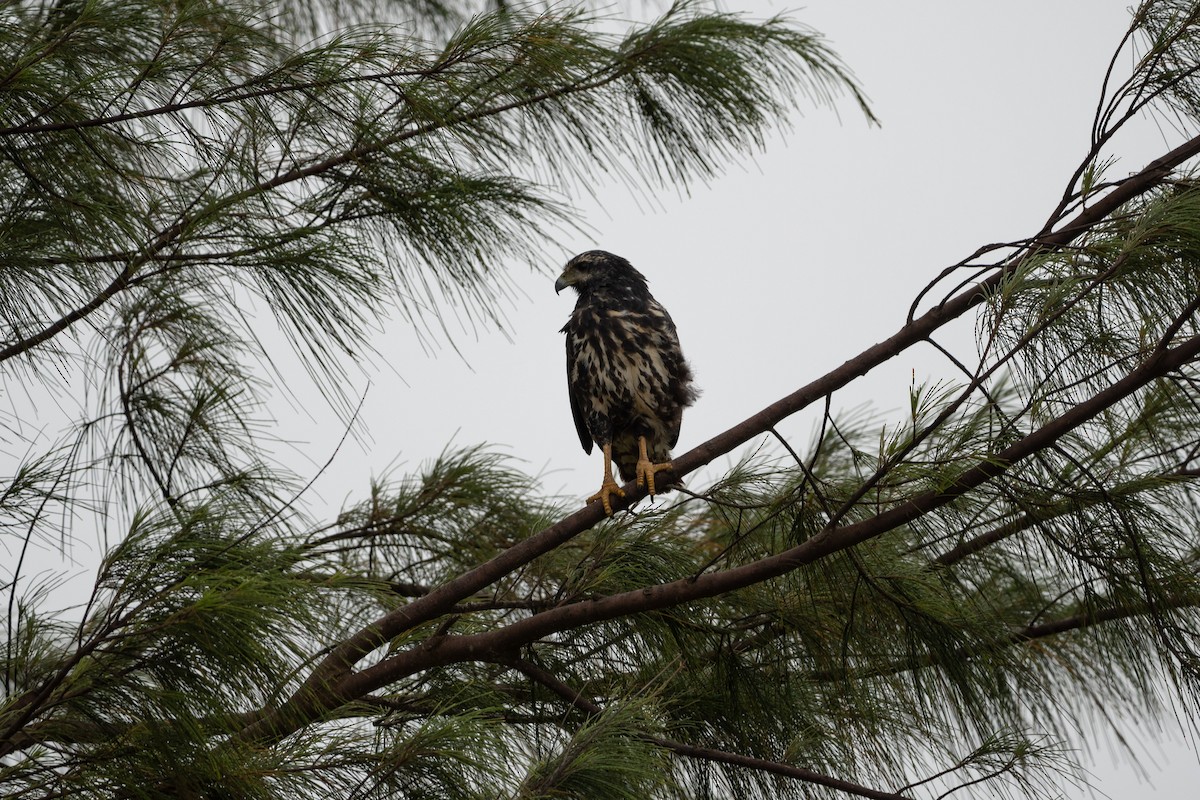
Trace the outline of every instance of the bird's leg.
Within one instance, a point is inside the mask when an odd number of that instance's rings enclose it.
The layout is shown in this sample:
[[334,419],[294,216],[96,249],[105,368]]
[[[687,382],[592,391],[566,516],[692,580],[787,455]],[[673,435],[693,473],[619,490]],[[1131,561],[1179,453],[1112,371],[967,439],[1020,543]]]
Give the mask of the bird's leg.
[[673,462],[669,461],[657,464],[653,463],[648,456],[646,436],[638,436],[639,458],[636,465],[636,481],[639,486],[645,485],[649,496],[655,496],[655,473],[661,471],[673,469]]
[[615,481],[612,475],[611,460],[611,444],[607,443],[602,446],[604,462],[604,473],[602,485],[599,491],[587,499],[588,503],[598,499],[600,500],[607,516],[612,516],[612,509],[609,495],[616,494],[624,498],[625,492]]

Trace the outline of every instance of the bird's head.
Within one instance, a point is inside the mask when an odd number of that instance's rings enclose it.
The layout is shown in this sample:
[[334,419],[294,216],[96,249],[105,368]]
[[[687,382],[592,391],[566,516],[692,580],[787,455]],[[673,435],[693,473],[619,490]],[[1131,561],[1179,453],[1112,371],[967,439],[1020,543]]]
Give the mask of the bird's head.
[[628,260],[605,251],[593,250],[579,254],[569,261],[555,283],[556,293],[569,286],[581,294],[603,288],[618,287],[646,287],[646,278],[632,266]]

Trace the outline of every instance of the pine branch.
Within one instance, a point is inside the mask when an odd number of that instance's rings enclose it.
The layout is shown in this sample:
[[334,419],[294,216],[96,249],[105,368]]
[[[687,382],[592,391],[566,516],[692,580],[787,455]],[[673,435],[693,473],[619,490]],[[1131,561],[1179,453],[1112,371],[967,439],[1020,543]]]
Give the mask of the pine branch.
[[[1036,514],[1027,513],[961,541],[956,545],[933,559],[931,563],[945,567],[949,567],[1002,541],[1043,524],[1077,512],[1085,508],[1094,507],[1111,502],[1112,498],[1108,493],[1098,493],[1088,498],[1073,497],[1049,507],[1040,509]],[[1162,473],[1162,481],[1183,480],[1200,477],[1200,471],[1181,467]]]
[[1159,602],[1160,608],[1154,609],[1145,606],[1117,605],[1102,606],[1098,601],[1095,608],[1042,623],[1032,623],[1001,638],[969,648],[963,648],[948,654],[930,654],[889,664],[859,670],[843,669],[812,671],[805,676],[810,680],[822,682],[829,681],[864,680],[934,667],[945,664],[947,658],[966,660],[1007,647],[1020,646],[1043,639],[1059,637],[1064,634],[1110,623],[1150,617],[1164,610],[1195,609],[1200,607],[1200,597],[1190,596],[1170,598]]
[[[263,197],[287,207],[292,194],[319,180],[354,189],[366,198],[340,209],[343,214],[309,224],[308,236],[330,224],[352,224],[382,217],[399,226],[429,224],[418,218],[414,207],[393,208],[385,198],[387,182],[371,178],[371,169],[390,179],[387,169],[435,169],[414,147],[420,141],[461,147],[473,137],[489,140],[501,151],[514,148],[494,122],[541,108],[570,111],[564,100],[606,92],[620,96],[630,84],[645,89],[662,81],[683,90],[673,102],[710,103],[704,115],[688,117],[676,108],[658,110],[656,119],[647,121],[654,140],[647,145],[682,178],[714,169],[707,152],[719,152],[753,134],[768,121],[767,111],[782,112],[785,103],[776,97],[777,84],[793,88],[807,69],[810,83],[826,92],[845,87],[868,111],[852,78],[814,38],[799,36],[773,20],[757,28],[726,16],[696,16],[682,4],[657,25],[629,37],[623,45],[607,50],[587,44],[579,31],[568,28],[574,17],[536,17],[523,28],[495,27],[506,35],[484,45],[467,37],[426,69],[402,69],[271,85],[278,75],[269,70],[210,97],[108,116],[12,129],[12,134],[33,135],[114,127],[116,139],[125,136],[123,125],[152,118],[187,119],[185,111],[214,110],[230,104],[229,115],[256,114],[259,101],[284,98],[301,103],[312,93],[362,83],[395,96],[394,103],[379,110],[369,127],[384,132],[367,137],[360,129],[346,148],[320,152],[285,169],[290,145],[283,146],[271,170],[256,164],[250,184],[209,199],[198,193],[185,213],[129,260],[107,286],[32,334],[25,335],[0,350],[0,363],[51,340],[140,282],[138,272],[164,252],[190,245],[209,250],[202,221],[237,215],[237,210]],[[509,73],[520,57],[495,74],[485,74],[494,52],[527,49],[532,44],[555,47],[565,62],[553,75],[531,75],[529,86],[514,88]],[[681,65],[678,52],[691,38],[711,45],[716,63],[743,48],[771,57],[760,65],[750,59],[722,79],[756,85],[730,85],[715,98],[705,98],[707,72],[723,68],[722,63]],[[417,90],[423,81],[433,85],[461,78],[482,67],[487,69],[475,87],[443,108]],[[567,137],[573,152],[595,155],[605,139],[570,128],[545,132],[553,140]],[[511,189],[501,198],[493,192],[489,199],[514,207],[548,203],[525,191]],[[425,256],[455,251],[442,235],[425,243],[405,233]],[[185,125],[177,133],[193,140],[199,157],[208,158],[195,130]],[[213,182],[230,180],[223,165],[211,172]],[[113,167],[112,173],[141,182],[146,177]],[[257,232],[279,242],[287,240],[287,232]],[[341,126],[360,127],[363,121],[339,120]],[[96,259],[86,255],[69,261],[86,264]],[[673,126],[669,134],[653,130],[659,124]],[[460,192],[469,176],[457,175]],[[413,79],[416,86],[406,86],[400,79]]]
[[946,504],[1010,469],[1019,460],[1055,444],[1062,436],[1129,395],[1171,371],[1200,358],[1200,335],[1174,348],[1163,349],[1109,389],[1084,402],[962,474],[945,490],[931,491],[863,521],[827,530],[780,554],[739,567],[549,610],[486,633],[433,638],[417,649],[389,657],[372,666],[346,676],[332,692],[333,697],[351,698],[426,668],[477,658],[482,654],[503,653],[558,632],[609,619],[660,609],[702,598],[720,595],[780,576],[825,557],[888,532]]
[[[883,800],[911,800],[905,796],[878,790],[822,774],[815,771],[778,762],[712,748],[694,746],[676,740],[645,734],[639,734],[642,740],[689,758],[730,765],[783,776],[803,782],[828,787],[854,796]],[[589,699],[581,692],[571,687],[547,671],[524,659],[501,659],[496,662],[512,667],[551,690],[569,704],[590,716],[600,716],[605,710]]]

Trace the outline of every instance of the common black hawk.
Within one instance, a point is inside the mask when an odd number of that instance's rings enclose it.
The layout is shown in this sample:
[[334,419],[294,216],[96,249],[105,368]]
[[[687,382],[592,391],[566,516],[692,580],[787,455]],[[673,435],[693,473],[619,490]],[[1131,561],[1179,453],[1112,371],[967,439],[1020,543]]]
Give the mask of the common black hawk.
[[570,285],[578,294],[577,304],[563,331],[566,335],[567,371],[570,406],[583,449],[590,455],[594,441],[605,455],[602,488],[587,501],[600,500],[607,515],[612,515],[611,495],[625,495],[613,478],[610,461],[615,461],[623,481],[635,480],[653,496],[656,490],[655,473],[671,469],[671,449],[678,441],[683,409],[696,399],[691,370],[684,358],[675,326],[667,311],[650,294],[645,277],[624,258],[595,249],[572,257],[555,283],[556,293]]

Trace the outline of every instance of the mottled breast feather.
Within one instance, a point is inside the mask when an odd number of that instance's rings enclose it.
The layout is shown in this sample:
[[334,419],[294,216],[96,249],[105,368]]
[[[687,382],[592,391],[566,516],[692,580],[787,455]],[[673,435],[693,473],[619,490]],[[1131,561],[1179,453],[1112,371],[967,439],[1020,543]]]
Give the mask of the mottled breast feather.
[[[644,278],[623,259],[605,254],[615,261],[611,264],[587,265],[592,269],[574,286],[579,292],[579,300],[565,328],[569,397],[575,425],[585,452],[591,452],[593,444],[612,443],[613,457],[625,481],[634,478],[638,436],[646,436],[652,462],[670,461],[670,450],[678,442],[683,408],[692,404],[696,398],[691,371],[684,358],[675,326],[668,312],[651,296]],[[598,251],[576,257],[575,262]]]

